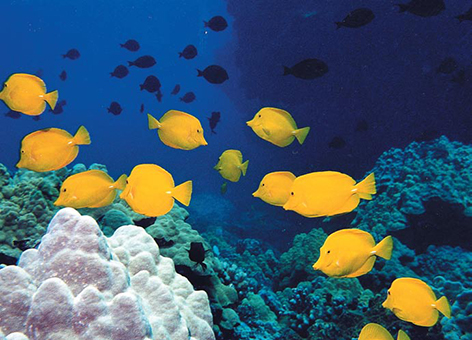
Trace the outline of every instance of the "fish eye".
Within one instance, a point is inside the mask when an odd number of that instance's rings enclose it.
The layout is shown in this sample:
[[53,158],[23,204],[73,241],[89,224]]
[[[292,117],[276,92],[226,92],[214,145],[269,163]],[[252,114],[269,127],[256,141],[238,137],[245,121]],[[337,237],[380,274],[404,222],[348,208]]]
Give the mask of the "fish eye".
[[259,114],[258,117],[261,118],[261,114]]
[[21,149],[21,153],[24,153],[26,151],[22,150]]
[[200,131],[201,130],[197,129],[197,133],[200,133]]
[[262,186],[266,185],[264,184],[263,182]]
[[66,188],[65,189],[64,187],[63,192],[66,192]]
[[327,254],[330,254],[330,250],[329,251],[328,249]]
[[127,179],[126,182],[127,185],[129,183]]
[[294,194],[294,192],[291,192],[292,197]]
[[392,292],[388,291],[388,295],[391,295],[391,293]]

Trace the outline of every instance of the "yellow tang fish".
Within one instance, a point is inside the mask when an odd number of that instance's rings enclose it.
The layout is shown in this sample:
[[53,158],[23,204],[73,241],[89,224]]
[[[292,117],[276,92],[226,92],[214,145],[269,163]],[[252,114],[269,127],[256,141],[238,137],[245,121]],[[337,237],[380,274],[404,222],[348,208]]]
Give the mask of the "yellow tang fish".
[[283,206],[288,200],[290,196],[290,190],[293,183],[296,177],[290,172],[284,171],[279,172],[273,172],[266,175],[264,177],[260,183],[259,188],[252,195],[261,199],[265,202],[275,206]]
[[431,288],[424,282],[415,278],[400,278],[394,280],[388,292],[387,299],[383,302],[382,306],[390,310],[400,319],[414,324],[419,326],[430,327],[436,324],[438,320],[439,311],[449,319],[451,316],[451,310],[447,298],[444,296],[437,300],[435,295]]
[[141,214],[152,217],[160,216],[166,214],[172,209],[175,199],[186,206],[188,206],[190,202],[192,190],[192,181],[185,182],[175,187],[172,175],[158,165],[152,164],[142,164],[134,167],[128,179],[128,183],[119,197],[125,200],[134,211]]
[[372,270],[377,255],[388,260],[391,258],[393,243],[391,236],[388,236],[376,245],[372,235],[359,229],[344,229],[335,232],[328,236],[320,250],[320,256],[317,262],[312,266],[316,270],[320,270],[327,275],[331,277],[357,277],[365,274]]
[[43,172],[61,169],[71,163],[78,156],[78,145],[87,145],[91,143],[89,134],[85,127],[81,125],[74,137],[65,130],[54,128],[48,128],[34,132],[24,137],[21,144],[20,161],[15,165],[19,168],[24,168],[38,172]]
[[[391,335],[385,328],[378,324],[374,323],[370,323],[365,325],[361,331],[359,335],[358,340],[395,340]],[[397,340],[410,340],[410,338],[404,331],[400,330],[399,331],[397,336]]]
[[331,216],[350,212],[357,207],[361,198],[369,201],[376,192],[374,173],[369,174],[364,180],[357,184],[350,176],[337,172],[329,171],[323,172],[314,172],[296,178],[292,186],[289,201],[282,207],[286,210],[292,210],[306,217],[312,217]]
[[242,162],[243,159],[242,154],[239,150],[225,150],[219,158],[219,160],[214,169],[218,171],[222,177],[232,182],[238,182],[242,173],[244,177],[247,170],[249,160],[243,163]]
[[116,183],[106,172],[99,170],[91,170],[75,174],[67,178],[63,183],[60,190],[60,194],[58,198],[53,204],[57,206],[65,206],[75,208],[97,208],[109,205],[113,202],[116,196],[116,190],[124,190],[126,184],[127,176],[125,175],[120,176]]
[[159,137],[164,144],[171,147],[186,150],[192,150],[202,145],[204,146],[209,145],[204,138],[203,129],[200,122],[196,117],[181,111],[173,110],[169,110],[163,115],[159,121],[149,114],[148,115],[148,123],[149,129],[158,129],[158,133]]
[[261,109],[254,117],[253,119],[247,122],[247,125],[252,128],[255,133],[261,138],[271,143],[280,147],[284,147],[290,145],[296,138],[302,145],[311,128],[307,127],[298,129],[296,123],[290,113],[284,110],[270,107],[266,107]]
[[50,106],[53,111],[58,99],[58,90],[46,94],[46,86],[43,80],[36,76],[28,74],[17,73],[10,76],[8,80],[4,83],[4,87],[0,94],[0,99],[4,101],[11,110],[23,113],[32,116],[37,116],[44,112],[46,105],[46,101]]

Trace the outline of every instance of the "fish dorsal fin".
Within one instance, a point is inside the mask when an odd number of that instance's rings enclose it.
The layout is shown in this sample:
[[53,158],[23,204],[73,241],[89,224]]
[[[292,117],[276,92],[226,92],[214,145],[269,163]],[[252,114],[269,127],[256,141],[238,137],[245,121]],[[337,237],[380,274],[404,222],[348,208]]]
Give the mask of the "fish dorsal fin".
[[232,149],[226,151],[227,154],[232,154],[236,156],[239,161],[239,163],[242,163],[243,158],[242,155],[241,151]]
[[359,340],[394,340],[390,333],[383,327],[381,325],[374,323],[370,323],[366,325],[365,325],[361,331],[359,335]]
[[14,76],[21,79],[28,79],[35,82],[46,92],[46,86],[43,80],[38,77],[34,75],[21,73],[19,74],[15,74]]
[[423,281],[419,279],[413,278],[402,278],[401,280],[405,283],[411,284],[416,286],[421,289],[425,290],[431,297],[434,300],[432,301],[436,301],[436,297],[430,286]]
[[289,112],[285,111],[286,110],[270,107],[265,108],[271,110],[284,117],[285,117],[294,128],[295,130],[297,127],[296,123],[295,121]]
[[171,117],[179,116],[182,117],[195,119],[195,117],[189,114],[182,111],[174,110],[169,110],[160,118],[161,122]]
[[280,171],[276,172],[273,172],[272,175],[275,175],[287,178],[288,179],[294,181],[296,177],[294,174],[288,171]]
[[93,177],[105,180],[108,182],[110,182],[110,185],[114,183],[114,182],[113,178],[108,175],[107,173],[101,170],[95,169],[91,169],[93,170],[90,170],[80,173],[81,174],[88,177]]

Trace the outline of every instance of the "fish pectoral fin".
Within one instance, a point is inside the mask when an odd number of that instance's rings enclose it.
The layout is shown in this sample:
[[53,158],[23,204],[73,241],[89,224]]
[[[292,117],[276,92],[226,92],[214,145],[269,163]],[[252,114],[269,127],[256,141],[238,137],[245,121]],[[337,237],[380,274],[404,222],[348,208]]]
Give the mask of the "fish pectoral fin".
[[264,133],[268,136],[272,135],[271,134],[270,130],[267,129],[263,127],[262,129]]
[[338,268],[340,268],[341,267],[340,262],[341,261],[337,260],[336,263],[335,263]]

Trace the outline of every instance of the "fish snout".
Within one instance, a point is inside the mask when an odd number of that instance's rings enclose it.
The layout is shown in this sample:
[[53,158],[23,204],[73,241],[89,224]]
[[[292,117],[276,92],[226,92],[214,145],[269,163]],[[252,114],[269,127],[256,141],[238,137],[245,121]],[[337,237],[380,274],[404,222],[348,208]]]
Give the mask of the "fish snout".
[[318,261],[314,263],[312,267],[313,267],[314,270],[319,270],[320,268],[319,259]]
[[252,194],[253,197],[260,197],[259,194],[259,190],[258,190],[253,193]]
[[252,127],[253,123],[253,120],[249,120],[251,121],[247,121],[246,124],[250,127]]

